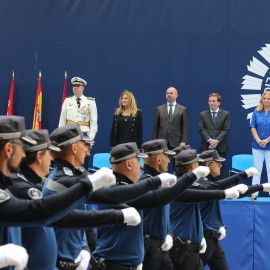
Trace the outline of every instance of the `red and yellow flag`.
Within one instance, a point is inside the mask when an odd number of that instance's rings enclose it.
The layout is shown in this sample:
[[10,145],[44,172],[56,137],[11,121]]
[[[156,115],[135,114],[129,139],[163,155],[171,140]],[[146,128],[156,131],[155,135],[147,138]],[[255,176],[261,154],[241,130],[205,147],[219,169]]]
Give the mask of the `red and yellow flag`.
[[36,98],[34,114],[33,125],[32,129],[41,129],[41,125],[42,107],[42,96],[41,79],[41,72],[39,72],[38,85]]
[[64,102],[67,96],[67,71],[65,71],[65,78],[63,92],[62,101],[60,115],[61,117],[62,107]]
[[7,111],[7,115],[13,115],[13,109],[14,93],[14,70],[13,73],[11,85],[9,97]]

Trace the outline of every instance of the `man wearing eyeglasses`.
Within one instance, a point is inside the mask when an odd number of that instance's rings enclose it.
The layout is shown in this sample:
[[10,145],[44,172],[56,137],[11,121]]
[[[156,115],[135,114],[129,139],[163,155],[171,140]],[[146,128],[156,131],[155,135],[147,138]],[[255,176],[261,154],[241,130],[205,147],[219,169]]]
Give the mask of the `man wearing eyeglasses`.
[[80,127],[83,132],[87,132],[89,137],[94,140],[96,134],[98,129],[97,122],[97,109],[95,99],[91,97],[87,97],[83,95],[84,87],[88,84],[84,79],[77,77],[71,78],[74,96],[70,96],[66,98],[63,104],[59,123],[59,127],[76,123],[80,124]]

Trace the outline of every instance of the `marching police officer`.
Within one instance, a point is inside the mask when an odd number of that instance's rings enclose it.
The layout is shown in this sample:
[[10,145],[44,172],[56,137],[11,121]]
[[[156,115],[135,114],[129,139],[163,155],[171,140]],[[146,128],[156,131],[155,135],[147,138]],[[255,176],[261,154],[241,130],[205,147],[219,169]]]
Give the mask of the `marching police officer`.
[[[171,232],[169,231],[170,223],[170,203],[162,207],[154,209],[148,209],[143,211],[143,226],[145,249],[145,255],[143,263],[143,270],[151,269],[160,270],[164,269],[168,270],[173,269],[173,266],[168,251],[172,247],[173,239]],[[169,155],[172,156],[176,153],[168,149],[167,144],[165,139],[156,139],[143,143],[141,147],[143,153],[147,154],[148,158],[144,159],[144,164],[143,173],[140,178],[140,181],[149,176],[155,176],[168,171],[168,163],[170,162]]]
[[[207,248],[205,253],[201,255],[202,260],[204,265],[208,264],[210,269],[229,269],[225,256],[225,254],[219,242],[219,241],[226,237],[226,227],[223,223],[220,211],[219,201],[213,199],[212,201],[200,202],[200,211],[202,219],[205,239],[207,244]],[[210,190],[222,190],[230,186],[238,183],[238,181],[254,175],[258,175],[258,170],[252,167],[244,171],[225,179],[217,180],[215,177],[220,175],[220,170],[222,166],[221,162],[226,160],[220,156],[216,150],[208,150],[200,153],[200,164],[209,167],[211,173],[207,176],[198,180],[198,183],[202,188]],[[240,197],[246,196],[257,191],[264,191],[268,192],[270,189],[270,183],[259,185],[254,185],[244,189],[241,193]],[[242,185],[241,184],[237,186],[241,189]]]
[[94,139],[98,129],[97,120],[98,116],[97,115],[97,109],[95,99],[91,97],[87,97],[83,95],[84,87],[88,84],[85,80],[79,77],[75,77],[71,79],[74,96],[70,96],[66,98],[63,104],[59,123],[59,127],[76,123],[80,124],[80,127],[83,132],[87,132],[89,137],[93,140]]
[[76,207],[88,199],[91,195],[92,191],[106,185],[115,183],[115,177],[108,171],[104,172],[97,177],[86,177],[78,181],[71,189],[60,194],[53,195],[49,198],[36,200],[22,200],[12,197],[8,189],[11,184],[10,173],[19,171],[19,165],[22,159],[25,155],[24,148],[31,146],[25,143],[35,145],[36,141],[28,137],[25,133],[25,122],[23,117],[17,116],[0,116],[0,203],[0,233],[2,236],[0,240],[0,244],[12,243],[21,244],[21,237],[20,226],[24,227],[46,225],[55,221],[61,218]]
[[[226,191],[220,190],[214,191],[200,190],[192,189],[197,187],[200,185],[195,183],[188,188],[171,203],[170,218],[171,231],[172,231],[175,239],[173,245],[173,247],[170,251],[170,255],[173,261],[174,269],[177,270],[197,270],[204,269],[200,256],[200,254],[205,252],[206,248],[206,243],[203,237],[203,228],[198,201],[200,201],[229,198],[236,198],[239,196],[239,192],[235,189],[227,189]],[[184,150],[177,154],[174,159],[176,175],[179,177],[194,170],[198,169],[203,166],[198,167],[198,159],[196,149],[187,149],[189,150]]]
[[[57,146],[61,148],[61,152],[55,154],[55,159],[54,166],[43,189],[43,194],[46,196],[72,187],[76,182],[78,178],[89,174],[89,172],[85,170],[80,166],[83,162],[85,156],[89,149],[87,144],[82,141],[82,132],[78,124],[73,124],[60,127],[53,131],[50,136],[51,141],[55,142]],[[99,203],[114,204],[118,204],[127,202],[145,194],[147,191],[155,189],[161,184],[159,178],[155,179],[149,179],[133,185],[118,185],[111,189],[105,188],[99,192],[93,193],[89,201],[90,203],[101,204]],[[58,260],[61,261],[73,262],[81,251],[88,249],[85,237],[84,232],[80,230],[68,230],[56,229],[55,231],[58,244]],[[135,155],[132,147],[131,155]],[[175,178],[174,176],[170,176],[170,179]],[[138,173],[137,180],[139,177],[139,171]],[[143,156],[147,156],[144,153]]]
[[[28,270],[41,270],[54,269],[56,264],[57,252],[57,248],[54,230],[51,226],[64,228],[71,227],[87,228],[90,226],[98,226],[121,223],[125,222],[125,212],[113,211],[81,211],[75,210],[64,218],[50,225],[50,227],[41,226],[33,228],[24,228],[22,231],[22,243],[29,253],[29,261],[27,266]],[[60,148],[52,145],[47,130],[28,130],[25,134],[37,142],[37,145],[28,147],[26,151],[26,156],[22,161],[20,168],[20,173],[12,173],[11,176],[12,181],[9,190],[14,196],[24,199],[36,200],[42,198],[42,194],[43,180],[44,176],[48,174],[50,162],[52,158],[51,154],[51,150],[59,152]],[[129,208],[129,215],[132,216],[132,212]],[[84,264],[88,265],[89,260]],[[42,252],[45,248],[46,253]],[[79,260],[82,264],[82,260]]]

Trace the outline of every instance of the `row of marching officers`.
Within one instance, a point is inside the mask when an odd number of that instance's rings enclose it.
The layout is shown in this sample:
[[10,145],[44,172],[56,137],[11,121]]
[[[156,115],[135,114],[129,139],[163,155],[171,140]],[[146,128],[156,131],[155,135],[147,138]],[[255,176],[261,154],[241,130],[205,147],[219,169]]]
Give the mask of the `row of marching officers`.
[[[252,168],[224,180],[213,180],[219,174],[221,159],[214,149],[201,153],[199,161],[196,151],[184,146],[169,152],[165,140],[160,139],[147,142],[142,145],[142,154],[134,143],[127,143],[118,145],[112,149],[110,159],[112,170],[103,168],[92,175],[81,166],[89,152],[93,141],[84,135],[77,124],[59,127],[49,135],[47,130],[25,130],[24,118],[19,116],[0,116],[0,226],[1,234],[0,243],[5,250],[0,257],[0,268],[14,269],[10,264],[21,270],[27,262],[28,270],[72,269],[81,270],[89,268],[90,252],[86,239],[85,230],[90,227],[98,227],[98,239],[96,249],[91,256],[91,268],[104,270],[171,269],[202,269],[206,263],[214,270],[217,264],[228,268],[224,254],[218,240],[225,237],[226,228],[222,222],[218,200],[226,198],[235,198],[249,194],[257,190],[270,191],[269,183],[248,187],[242,184],[229,188],[240,180],[257,174],[257,170]],[[8,251],[9,243],[23,246],[27,250],[19,249],[17,256]],[[170,155],[175,169],[175,175],[166,173]],[[140,158],[144,158],[144,171],[140,178]],[[99,210],[95,211],[86,210],[92,204],[98,205]],[[50,174],[49,167],[53,157],[54,161]],[[49,173],[44,185],[44,177]],[[203,165],[198,167],[198,161]],[[19,261],[20,255],[24,258]]]

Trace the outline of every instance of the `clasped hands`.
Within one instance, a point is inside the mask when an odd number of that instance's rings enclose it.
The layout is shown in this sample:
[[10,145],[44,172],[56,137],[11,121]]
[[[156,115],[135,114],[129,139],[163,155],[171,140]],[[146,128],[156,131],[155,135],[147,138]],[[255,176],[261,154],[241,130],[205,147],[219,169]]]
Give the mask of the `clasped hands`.
[[211,149],[215,149],[217,146],[219,142],[218,141],[214,139],[211,139],[207,142],[209,142],[209,147],[207,148]]
[[259,139],[258,141],[257,139],[257,143],[263,148],[265,148],[268,142],[269,142],[268,139],[264,139],[264,140]]

